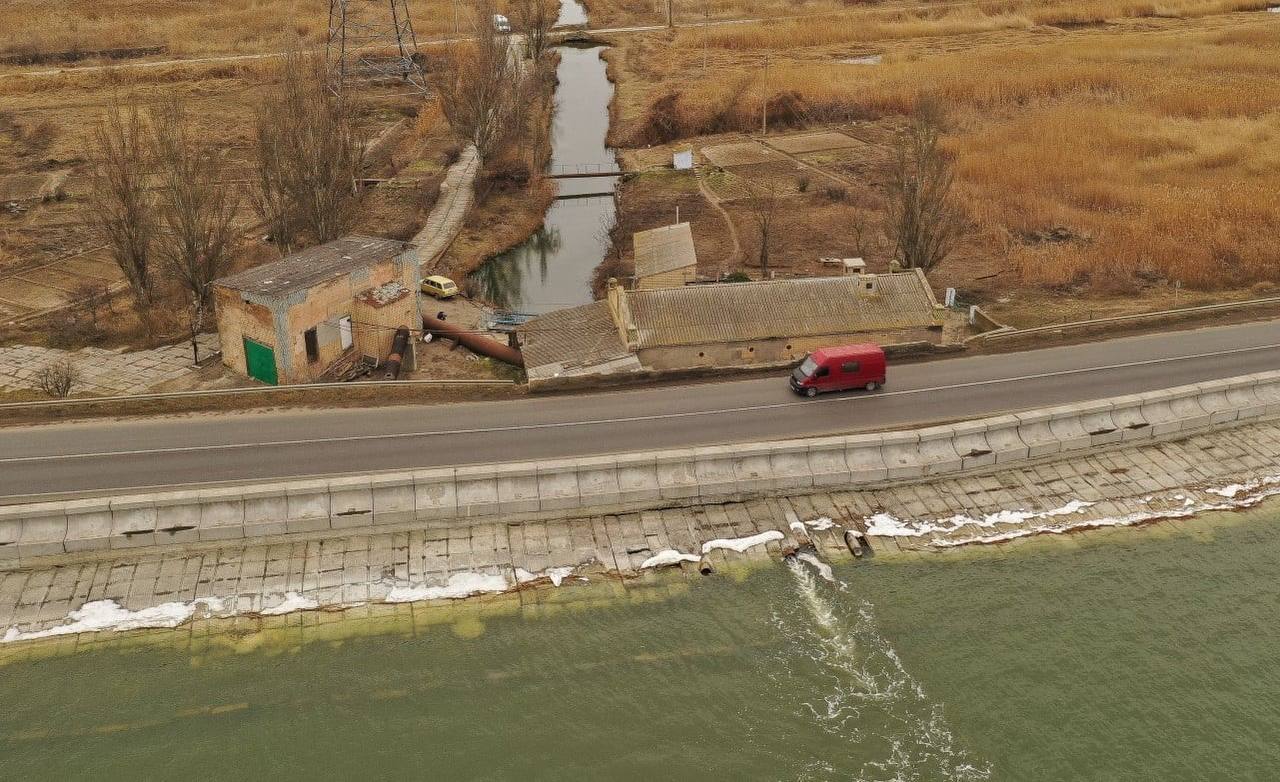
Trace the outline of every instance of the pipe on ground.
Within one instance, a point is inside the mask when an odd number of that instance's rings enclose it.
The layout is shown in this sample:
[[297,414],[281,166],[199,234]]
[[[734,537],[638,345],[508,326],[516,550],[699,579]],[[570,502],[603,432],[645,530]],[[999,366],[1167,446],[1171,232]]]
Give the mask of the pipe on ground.
[[490,357],[518,367],[524,367],[524,361],[520,350],[480,335],[468,332],[464,329],[429,315],[423,314],[423,332],[430,332],[439,337],[448,337],[478,354]]
[[384,374],[384,379],[391,380],[397,379],[401,370],[402,360],[410,336],[408,327],[402,326],[397,329],[394,335]]

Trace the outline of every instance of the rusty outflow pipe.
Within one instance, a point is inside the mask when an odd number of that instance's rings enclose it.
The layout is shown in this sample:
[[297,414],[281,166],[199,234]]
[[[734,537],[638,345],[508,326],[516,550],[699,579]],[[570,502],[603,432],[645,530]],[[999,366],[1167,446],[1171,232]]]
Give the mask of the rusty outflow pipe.
[[524,361],[520,350],[480,335],[468,332],[464,329],[429,315],[423,314],[423,332],[431,332],[436,336],[452,339],[476,353],[490,357],[518,367],[524,367]]
[[402,326],[397,329],[394,335],[390,353],[385,366],[384,379],[391,380],[397,379],[401,370],[402,360],[410,336],[408,327]]

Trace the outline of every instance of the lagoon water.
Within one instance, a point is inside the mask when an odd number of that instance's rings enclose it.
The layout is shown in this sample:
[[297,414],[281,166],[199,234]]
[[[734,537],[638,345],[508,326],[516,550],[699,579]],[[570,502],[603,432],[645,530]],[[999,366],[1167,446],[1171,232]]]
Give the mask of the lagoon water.
[[[608,234],[614,217],[615,205],[612,193],[616,178],[559,179],[559,197],[548,210],[542,228],[523,244],[486,262],[471,275],[483,298],[504,310],[535,314],[592,302],[591,277],[610,245]],[[614,91],[600,54],[604,47],[577,48],[565,46],[555,48],[561,59],[557,70],[558,84],[552,130],[552,172],[616,171],[614,152],[605,145],[609,122],[608,105]]]
[[0,779],[322,778],[479,779],[1094,780],[1269,779],[1280,769],[1280,514],[1273,508],[1211,524],[1205,521],[902,560],[862,562],[834,569],[839,584],[825,583],[808,564],[780,565],[686,581],[673,575],[638,582],[568,586],[489,602],[414,608],[415,616],[342,641],[303,642],[300,631],[229,639],[240,651],[196,652],[187,639],[160,650],[107,649],[0,666]]

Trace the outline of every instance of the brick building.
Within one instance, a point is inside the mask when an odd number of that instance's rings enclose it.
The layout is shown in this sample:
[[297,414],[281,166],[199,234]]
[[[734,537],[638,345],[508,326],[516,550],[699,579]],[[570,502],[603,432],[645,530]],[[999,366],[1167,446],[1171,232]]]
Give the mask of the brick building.
[[331,378],[343,368],[366,358],[376,363],[385,359],[396,327],[416,328],[420,324],[416,292],[416,257],[408,243],[386,239],[349,236],[216,281],[213,285],[223,363],[232,369],[269,384],[314,382]]

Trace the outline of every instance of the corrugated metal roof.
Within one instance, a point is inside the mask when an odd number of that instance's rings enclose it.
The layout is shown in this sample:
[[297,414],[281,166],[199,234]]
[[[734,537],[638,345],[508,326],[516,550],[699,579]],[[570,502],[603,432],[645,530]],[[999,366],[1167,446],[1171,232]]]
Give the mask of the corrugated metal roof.
[[527,369],[551,365],[570,367],[596,364],[629,355],[611,315],[606,301],[600,300],[590,304],[559,310],[532,319],[516,328],[523,340],[522,351]]
[[874,275],[875,293],[868,294],[861,290],[868,278],[852,276],[684,286],[677,288],[626,291],[626,296],[637,331],[639,348],[748,341],[758,339],[846,334],[928,326],[934,324],[934,301],[926,283],[916,273]]
[[690,224],[686,222],[638,232],[633,235],[636,277],[641,278],[696,265],[697,259]]
[[313,287],[318,284],[389,259],[405,251],[410,244],[394,240],[352,235],[325,244],[299,251],[277,261],[217,280],[213,285],[229,289],[271,297],[277,297]]

